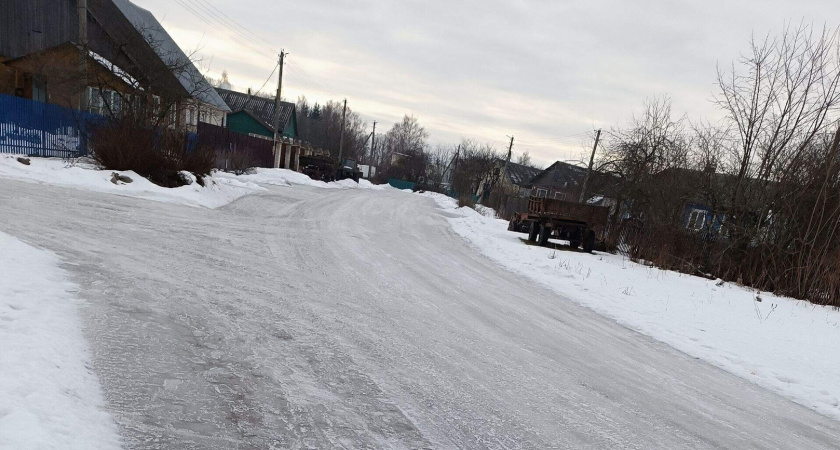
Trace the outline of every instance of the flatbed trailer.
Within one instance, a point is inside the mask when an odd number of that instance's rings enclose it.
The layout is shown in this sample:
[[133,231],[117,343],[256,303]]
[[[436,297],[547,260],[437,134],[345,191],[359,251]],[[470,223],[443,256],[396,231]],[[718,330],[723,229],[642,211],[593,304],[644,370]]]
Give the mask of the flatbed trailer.
[[509,230],[513,231],[528,232],[528,241],[535,242],[542,246],[546,246],[550,237],[567,240],[572,248],[578,248],[582,245],[585,252],[589,253],[593,251],[598,236],[603,236],[608,220],[609,208],[581,203],[533,196],[528,199],[527,211],[515,213],[509,224]]
[[299,156],[299,163],[300,171],[314,180],[319,180],[327,182],[333,181],[335,180],[336,164],[329,156],[316,156]]

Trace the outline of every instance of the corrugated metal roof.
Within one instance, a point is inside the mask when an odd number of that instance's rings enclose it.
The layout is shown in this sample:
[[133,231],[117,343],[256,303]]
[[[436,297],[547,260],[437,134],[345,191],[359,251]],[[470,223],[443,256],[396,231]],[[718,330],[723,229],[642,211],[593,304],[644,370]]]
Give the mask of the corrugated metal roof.
[[206,81],[198,70],[157,20],[151,12],[132,3],[128,0],[111,0],[131,23],[146,39],[157,54],[169,67],[183,67],[183,70],[176,71],[175,75],[188,94],[205,103],[225,111],[231,111],[227,105],[213,88]]
[[[230,109],[232,112],[244,111],[248,112],[270,130],[274,130],[275,110],[275,101],[272,99],[220,88],[216,88],[217,93]],[[280,106],[280,114],[281,133],[291,119],[295,106],[292,102],[281,102]]]
[[[513,185],[522,186],[528,185],[530,180],[541,172],[541,169],[531,167],[511,162],[507,162],[507,175]],[[501,163],[504,163],[503,159]]]
[[573,187],[581,184],[586,173],[587,169],[560,161],[557,161],[548,168],[541,172],[531,180],[530,184],[534,186],[549,187],[560,189]]

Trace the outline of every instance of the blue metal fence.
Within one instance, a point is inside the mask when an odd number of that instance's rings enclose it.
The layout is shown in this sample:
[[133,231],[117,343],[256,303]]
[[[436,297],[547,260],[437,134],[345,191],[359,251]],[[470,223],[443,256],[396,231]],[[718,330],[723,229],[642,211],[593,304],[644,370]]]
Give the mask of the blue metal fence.
[[388,184],[398,189],[406,189],[413,190],[415,186],[415,183],[399,179],[393,178],[388,178]]
[[87,155],[87,125],[98,120],[103,120],[101,116],[46,103],[0,94],[0,153],[26,154],[30,156],[53,157],[75,157]]

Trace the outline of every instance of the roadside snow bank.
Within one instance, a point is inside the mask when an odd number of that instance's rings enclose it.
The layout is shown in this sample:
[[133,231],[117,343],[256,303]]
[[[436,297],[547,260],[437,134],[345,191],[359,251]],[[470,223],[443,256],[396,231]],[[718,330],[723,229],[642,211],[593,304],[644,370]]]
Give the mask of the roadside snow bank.
[[286,169],[261,168],[257,168],[253,174],[237,175],[219,172],[214,176],[225,179],[238,180],[253,183],[282,186],[300,185],[331,189],[367,189],[380,190],[390,188],[388,185],[374,185],[369,180],[361,179],[357,184],[354,180],[347,179],[328,183],[320,180],[314,180],[305,174]]
[[18,162],[15,155],[0,155],[0,178],[5,178],[36,183],[62,186],[178,204],[211,208],[216,208],[227,204],[242,196],[264,189],[258,185],[215,175],[205,178],[206,186],[202,187],[196,183],[175,188],[165,188],[156,185],[132,171],[115,172],[121,175],[128,176],[133,182],[117,184],[111,182],[112,174],[116,171],[106,170],[98,170],[90,164],[80,164],[69,167],[64,160],[52,158],[29,158],[31,165],[25,165]]
[[78,288],[67,279],[63,270],[59,268],[59,258],[52,253],[34,248],[0,232],[0,449],[120,449],[120,441],[116,424],[104,409],[105,401],[97,378],[88,367],[90,358],[88,347],[82,335],[80,320],[76,311],[79,301],[74,294]]
[[455,200],[439,194],[423,193],[435,200],[455,231],[489,257],[510,270],[523,275],[630,328],[666,343],[687,354],[704,360],[833,418],[840,419],[840,361],[838,354],[840,339],[840,311],[733,285],[636,264],[621,256],[602,253],[591,255],[566,249],[555,250],[524,244],[525,235],[507,231],[507,221],[486,217],[469,208],[458,208]]

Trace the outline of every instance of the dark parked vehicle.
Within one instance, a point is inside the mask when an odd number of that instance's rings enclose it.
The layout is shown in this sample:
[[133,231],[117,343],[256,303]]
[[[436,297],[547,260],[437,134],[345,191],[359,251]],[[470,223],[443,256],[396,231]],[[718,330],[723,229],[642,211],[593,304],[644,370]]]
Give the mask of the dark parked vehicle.
[[361,171],[358,167],[355,160],[350,158],[344,158],[342,162],[340,167],[336,173],[335,180],[352,179],[357,182],[358,182],[362,175]]
[[327,156],[299,156],[299,167],[301,168],[301,172],[307,175],[314,180],[319,180],[327,182],[335,180],[336,168],[336,164],[334,160]]
[[529,241],[538,243],[542,246],[546,246],[550,237],[569,241],[571,248],[579,248],[582,243],[584,252],[591,253],[595,247],[597,235],[603,235],[608,220],[609,208],[581,203],[533,196],[529,198],[527,212],[515,213],[510,222],[508,229],[512,231],[527,232]]

